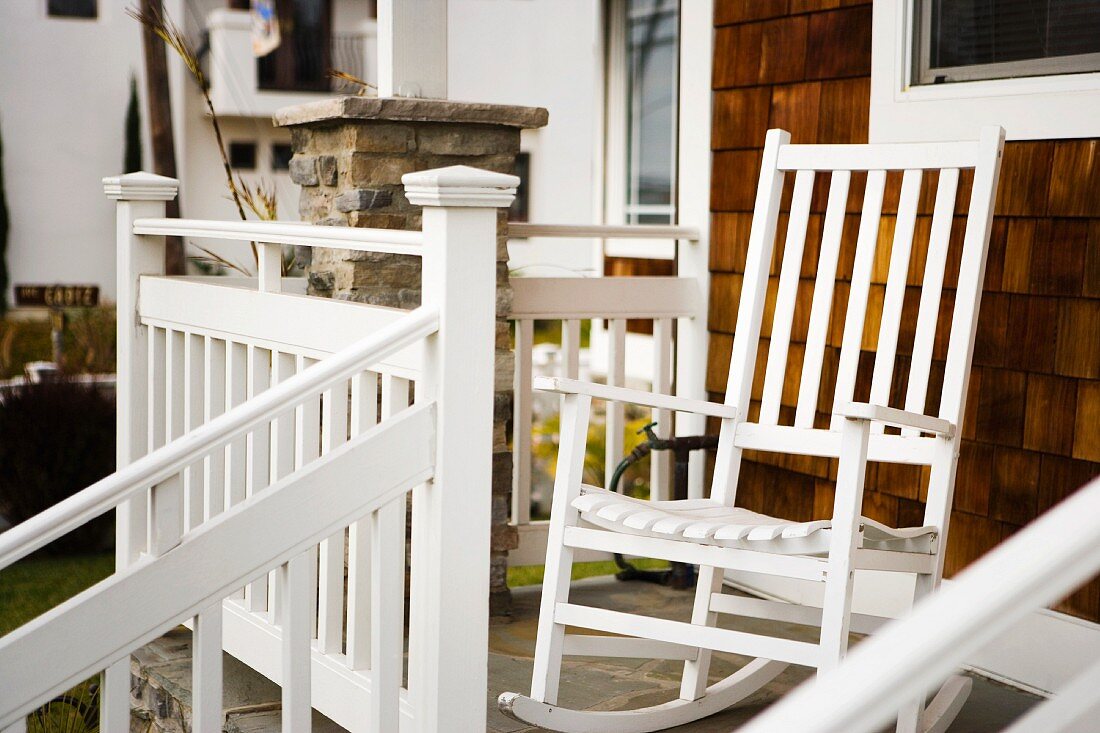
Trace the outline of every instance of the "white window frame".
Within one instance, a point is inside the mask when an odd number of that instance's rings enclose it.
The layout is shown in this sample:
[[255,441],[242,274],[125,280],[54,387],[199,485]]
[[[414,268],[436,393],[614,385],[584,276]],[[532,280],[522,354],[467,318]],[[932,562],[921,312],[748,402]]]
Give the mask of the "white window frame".
[[954,82],[934,85],[913,85],[915,9],[915,0],[876,0],[873,5],[872,36],[872,56],[869,135],[871,142],[912,142],[975,139],[983,125],[998,124],[1005,128],[1009,140],[1023,140],[1100,137],[1100,72]]
[[[608,0],[606,7],[606,69],[605,86],[606,92],[603,136],[605,141],[604,210],[604,222],[610,224],[627,224],[628,168],[628,139],[627,122],[629,118],[627,103],[629,95],[628,85],[626,0]],[[604,240],[603,256],[667,260],[675,259],[676,243],[671,240],[630,239],[626,240]],[[677,146],[673,140],[673,171],[677,166]],[[674,135],[679,127],[674,117],[673,125]],[[674,189],[672,207],[675,208],[676,194]]]

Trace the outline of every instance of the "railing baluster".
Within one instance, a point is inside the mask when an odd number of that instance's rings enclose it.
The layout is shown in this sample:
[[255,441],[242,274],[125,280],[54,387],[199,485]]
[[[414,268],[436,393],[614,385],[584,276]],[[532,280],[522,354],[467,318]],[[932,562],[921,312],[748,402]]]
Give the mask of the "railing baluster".
[[258,291],[263,292],[281,292],[282,260],[282,246],[277,244],[258,243],[257,247],[258,267]]
[[[618,463],[624,455],[625,412],[622,402],[606,402],[606,413],[605,488],[610,488],[613,474]],[[617,318],[607,321],[608,343],[607,384],[613,386],[625,386],[626,319]]]
[[[300,469],[317,458],[320,454],[321,408],[319,394],[307,399],[295,409],[295,470]],[[313,546],[307,551],[309,572],[311,633],[311,638],[316,638],[318,621],[317,616],[319,577],[318,579],[318,546]],[[299,374],[318,361],[315,359],[299,355],[296,358],[296,369]]]
[[[232,409],[244,403],[248,396],[248,348],[245,344],[237,342],[226,342],[226,408]],[[247,436],[242,436],[230,442],[226,449],[225,488],[227,508],[234,506],[246,498],[248,462],[247,447]],[[230,598],[244,599],[246,592],[242,589],[233,593]]]
[[[204,337],[188,333],[185,337],[185,377],[183,386],[184,390],[185,430],[190,431],[201,425],[205,421],[204,398],[204,376],[205,342]],[[195,528],[202,523],[204,514],[204,487],[205,475],[202,460],[185,469],[184,503],[185,532]]]
[[[154,340],[150,369],[154,376],[150,415],[151,421],[151,446],[158,447],[182,434],[184,394],[182,381],[184,376],[184,333],[169,330]],[[152,523],[149,548],[150,555],[158,556],[178,545],[182,533],[183,511],[183,489],[182,474],[177,473],[151,489],[151,509]]]
[[581,346],[581,321],[577,319],[567,319],[562,322],[562,369],[564,378],[579,379],[579,357]]
[[[372,516],[353,522],[349,530],[348,539],[347,662],[351,670],[361,670],[370,668],[371,648],[371,563],[370,544]],[[378,375],[373,372],[360,372],[351,382],[351,437],[357,436],[374,426],[377,422],[378,392]]]
[[221,733],[224,721],[222,708],[223,692],[222,627],[222,605],[219,601],[195,616],[192,643],[192,688],[193,692],[192,729],[195,733]]
[[530,521],[531,461],[532,418],[532,367],[533,321],[529,319],[516,320],[514,408],[513,431],[513,463],[512,522],[517,525],[527,525]]
[[[371,536],[371,652],[372,698],[369,730],[397,730],[399,726],[399,708],[403,653],[404,619],[406,496],[403,495],[372,513]],[[409,380],[383,374],[382,385],[382,422],[409,406]]]
[[[205,366],[206,380],[205,418],[207,422],[225,412],[226,388],[226,341],[207,337]],[[212,451],[205,463],[206,476],[205,485],[206,490],[205,515],[207,519],[219,515],[225,509],[225,448]]]
[[[292,408],[276,417],[272,424],[271,451],[271,480],[273,484],[293,471],[295,456],[295,436],[296,410]],[[272,367],[272,383],[277,384],[287,380],[296,373],[297,361],[293,354],[273,350],[271,359]],[[272,575],[269,587],[268,609],[272,619],[280,619],[284,617],[280,609],[280,603],[286,591],[285,585],[279,580],[284,576],[276,570]]]
[[[672,354],[672,319],[655,319],[653,323],[653,368],[652,391],[659,394],[669,394],[671,390]],[[650,479],[651,489],[650,498],[654,500],[667,500],[671,498],[670,485],[671,455],[666,451],[652,451],[650,455]],[[671,427],[671,411],[655,409],[652,416],[658,436],[668,438]]]
[[149,354],[147,362],[148,368],[148,397],[147,444],[150,452],[165,445],[165,418],[166,354],[167,330],[160,328],[152,328],[148,342]]
[[[247,496],[251,496],[267,487],[270,480],[270,424],[265,424],[255,429],[247,436],[248,468],[246,487]],[[271,354],[268,350],[253,346],[248,346],[248,370],[249,374],[248,395],[250,399],[266,390],[270,386]],[[268,575],[264,574],[249,584],[246,589],[246,605],[249,611],[260,612],[268,610]]]
[[[131,682],[130,655],[127,654],[120,660],[107,667],[101,675],[102,684],[100,696],[100,733],[127,733],[131,730],[130,689]],[[25,718],[22,727],[17,726],[9,733],[26,733]]]
[[[227,408],[232,409],[244,403],[248,396],[247,346],[243,343],[231,342],[227,344],[227,365],[226,392]],[[247,467],[247,439],[242,437],[230,442],[227,450],[226,481],[227,506],[233,506],[246,499]]]
[[278,585],[283,588],[286,596],[279,605],[282,636],[282,689],[281,700],[283,733],[300,733],[311,730],[311,692],[310,597],[311,593],[309,568],[310,558],[308,551],[293,558],[278,570]]
[[[343,637],[345,532],[341,530],[321,542],[318,597],[318,648],[323,653],[341,653]],[[328,390],[323,394],[321,434],[321,453],[325,454],[340,446],[347,438],[348,402],[348,384],[342,381],[338,386]]]

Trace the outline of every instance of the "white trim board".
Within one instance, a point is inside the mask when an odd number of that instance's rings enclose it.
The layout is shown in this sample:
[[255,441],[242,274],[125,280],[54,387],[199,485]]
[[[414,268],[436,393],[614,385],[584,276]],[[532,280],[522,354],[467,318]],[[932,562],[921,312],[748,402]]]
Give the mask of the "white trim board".
[[[991,644],[968,660],[966,667],[982,675],[1036,694],[1048,696],[1058,691],[1100,656],[1100,625],[1047,609],[1040,609],[1030,614]],[[901,616],[908,610],[914,575],[857,570],[853,607],[854,612],[888,616]],[[786,578],[764,576],[737,571],[727,571],[725,584],[756,596],[803,604],[820,606],[821,583],[810,584]]]
[[1083,138],[1100,136],[1100,73],[1085,73],[962,82],[934,85],[910,85],[911,71],[910,36],[913,0],[891,1],[873,3],[869,140],[873,142],[914,142],[976,139],[982,126],[995,124],[1005,127],[1008,140]]

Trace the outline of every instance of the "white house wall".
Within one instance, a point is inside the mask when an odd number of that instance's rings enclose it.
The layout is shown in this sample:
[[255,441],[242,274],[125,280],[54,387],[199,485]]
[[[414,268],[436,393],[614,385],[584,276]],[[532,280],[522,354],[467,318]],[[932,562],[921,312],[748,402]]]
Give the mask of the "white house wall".
[[[44,1],[10,0],[0,3],[0,129],[4,142],[3,168],[11,225],[6,256],[12,283],[97,283],[105,300],[113,297],[115,272],[114,209],[103,197],[101,178],[122,172],[125,141],[125,120],[131,74],[137,75],[139,95],[144,100],[144,88],[141,37],[136,23],[122,12],[128,4],[120,1],[99,2],[99,17],[94,20],[47,17]],[[151,159],[147,132],[143,135],[146,166]],[[167,0],[164,5],[172,12],[178,0]],[[147,130],[147,114],[142,117]]]
[[[449,0],[449,97],[460,100],[546,107],[550,114],[548,127],[523,133],[522,149],[531,155],[530,221],[585,224],[598,221],[596,209],[601,113],[603,101],[600,3],[592,0]],[[593,264],[591,240],[533,239],[510,242],[510,266],[534,274],[563,276],[562,269],[590,273]]]

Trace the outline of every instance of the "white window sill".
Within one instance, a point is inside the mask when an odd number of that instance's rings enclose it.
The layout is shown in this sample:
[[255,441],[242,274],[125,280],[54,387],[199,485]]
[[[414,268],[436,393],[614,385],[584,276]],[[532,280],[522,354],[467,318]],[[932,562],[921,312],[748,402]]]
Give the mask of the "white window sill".
[[911,86],[906,83],[910,73],[908,45],[910,2],[874,2],[873,9],[871,91],[869,138],[871,142],[913,142],[976,139],[982,126],[996,124],[1005,127],[1008,140],[1027,140],[1100,137],[1100,73],[1072,74]]

